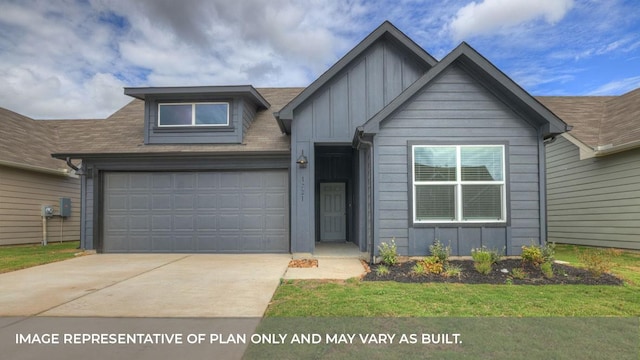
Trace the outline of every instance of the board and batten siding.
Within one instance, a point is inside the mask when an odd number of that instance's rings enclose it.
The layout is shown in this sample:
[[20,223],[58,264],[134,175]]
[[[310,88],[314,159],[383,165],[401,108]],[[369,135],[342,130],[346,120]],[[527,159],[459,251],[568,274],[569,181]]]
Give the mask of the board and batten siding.
[[563,137],[559,137],[554,143],[547,145],[547,173],[548,235],[550,241],[580,245],[622,248],[640,250],[640,149],[633,150],[601,157],[580,160],[578,147]]
[[71,241],[76,241],[80,239],[80,179],[75,178],[0,166],[0,245],[39,243],[43,240],[41,209],[42,205],[53,205],[55,214],[59,214],[59,199],[63,197],[71,198],[71,216],[62,220],[58,215],[47,220],[48,242]]
[[[540,212],[538,139],[537,130],[522,119],[457,66],[452,66],[441,74],[392,115],[381,123],[379,132],[375,138],[375,182],[376,202],[375,227],[376,247],[382,242],[388,242],[394,237],[400,254],[423,255],[428,254],[428,247],[437,239],[452,246],[452,254],[469,255],[472,248],[484,246],[498,250],[506,250],[507,254],[519,254],[523,245],[540,241]],[[474,226],[467,224],[463,226],[450,225],[430,226],[423,224],[414,227],[409,217],[412,204],[409,191],[411,166],[409,142],[465,144],[499,143],[506,144],[507,196],[507,216],[509,221],[507,225]]]
[[[294,110],[294,115],[291,142],[292,159],[291,163],[292,175],[291,203],[292,252],[313,252],[315,239],[315,227],[314,168],[315,144],[351,144],[356,128],[362,125],[420,77],[427,69],[415,59],[415,55],[401,49],[391,41],[381,38],[358,56],[332,79],[316,91],[313,95]],[[295,162],[297,158],[302,152],[311,160],[307,168],[300,169]],[[364,242],[363,233],[355,242]]]

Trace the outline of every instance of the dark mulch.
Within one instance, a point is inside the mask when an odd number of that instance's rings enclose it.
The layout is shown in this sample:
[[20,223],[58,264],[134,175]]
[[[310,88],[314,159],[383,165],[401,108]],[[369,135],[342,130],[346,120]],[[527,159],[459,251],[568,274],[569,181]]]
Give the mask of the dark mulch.
[[[523,264],[520,259],[506,259],[494,264],[492,272],[487,275],[482,275],[474,269],[472,260],[453,260],[449,263],[462,268],[461,277],[447,277],[441,274],[416,274],[411,270],[417,261],[408,261],[389,267],[390,272],[386,275],[379,276],[376,272],[378,265],[371,265],[371,271],[364,276],[363,281],[394,281],[406,283],[427,283],[431,282],[444,283],[479,284],[505,284],[510,282],[515,285],[523,284],[532,285],[565,284],[608,285],[623,285],[622,280],[610,274],[604,274],[599,277],[594,277],[586,270],[563,264],[552,264],[554,278],[545,278],[539,269],[528,264]],[[510,271],[515,268],[522,268],[526,273],[526,279],[514,279]],[[507,269],[510,273],[503,273],[501,269]]]

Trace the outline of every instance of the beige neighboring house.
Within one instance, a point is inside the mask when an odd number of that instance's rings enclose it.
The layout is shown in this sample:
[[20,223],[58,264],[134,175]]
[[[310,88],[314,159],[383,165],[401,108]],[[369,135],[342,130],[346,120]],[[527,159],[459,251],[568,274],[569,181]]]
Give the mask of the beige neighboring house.
[[[64,161],[52,158],[51,153],[57,142],[74,141],[71,133],[63,133],[70,131],[74,120],[51,121],[35,120],[0,107],[0,245],[40,243],[43,239],[42,205],[53,205],[54,215],[47,219],[47,242],[75,241],[80,239],[80,179],[69,168]],[[70,217],[60,217],[60,198],[69,198],[71,202]]]
[[640,249],[640,88],[618,96],[538,97],[540,101],[568,124],[573,125],[573,130],[560,136],[546,147],[547,158],[548,240],[561,243],[633,249]]

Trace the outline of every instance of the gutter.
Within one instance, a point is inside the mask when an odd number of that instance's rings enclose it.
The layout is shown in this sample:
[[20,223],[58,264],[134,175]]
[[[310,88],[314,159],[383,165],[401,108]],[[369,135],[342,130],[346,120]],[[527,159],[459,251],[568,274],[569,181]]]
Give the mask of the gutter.
[[[361,145],[363,144],[368,146],[371,152],[370,157],[370,163],[369,170],[373,171],[374,162],[373,145],[371,141],[364,140],[363,136],[364,134],[364,128],[360,126],[356,130],[352,144],[355,148],[359,150]],[[373,226],[371,226],[372,231],[371,238],[368,245],[369,249],[369,264],[374,264],[374,241]],[[373,182],[373,173],[371,176],[370,192],[374,193]],[[366,220],[370,221],[373,219],[368,219]]]
[[120,159],[123,158],[155,158],[178,157],[213,157],[217,156],[232,157],[257,156],[290,156],[290,150],[278,150],[276,151],[229,151],[207,152],[178,151],[176,152],[150,152],[128,153],[54,153],[51,156],[57,159],[66,160],[67,158],[76,159],[83,159],[87,158],[98,159],[112,158],[116,157]]
[[610,155],[616,153],[634,149],[640,147],[640,140],[633,141],[618,145],[614,145],[610,144],[601,146],[597,146],[594,150],[594,157],[598,157]]
[[9,167],[16,168],[24,170],[32,171],[54,175],[60,176],[77,177],[72,174],[66,169],[53,169],[45,167],[37,166],[3,160],[0,160],[0,164]]

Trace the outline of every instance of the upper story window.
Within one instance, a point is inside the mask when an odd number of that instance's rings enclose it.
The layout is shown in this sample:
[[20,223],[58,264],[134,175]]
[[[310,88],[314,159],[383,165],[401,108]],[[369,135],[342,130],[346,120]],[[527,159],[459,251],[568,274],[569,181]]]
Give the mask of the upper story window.
[[441,223],[506,222],[505,166],[505,147],[501,145],[452,145],[434,146],[412,145],[413,219],[414,223]]
[[158,106],[158,127],[195,126],[229,126],[229,103],[225,102],[200,102],[198,103],[160,103]]

